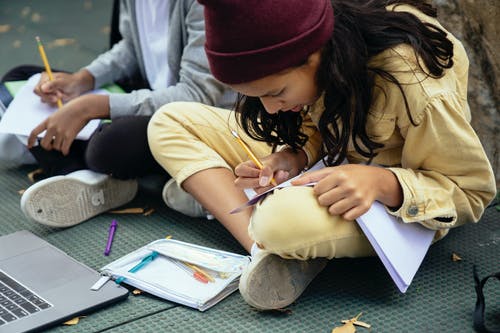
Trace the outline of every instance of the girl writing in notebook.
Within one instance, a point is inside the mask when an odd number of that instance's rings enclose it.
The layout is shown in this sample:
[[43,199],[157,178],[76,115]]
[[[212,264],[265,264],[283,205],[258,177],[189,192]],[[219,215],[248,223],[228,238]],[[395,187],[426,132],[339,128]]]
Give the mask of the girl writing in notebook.
[[[149,142],[154,156],[173,178],[164,191],[165,200],[170,207],[191,215],[200,204],[217,218],[253,256],[252,262],[240,280],[240,291],[248,304],[261,309],[283,308],[295,301],[330,258],[372,256],[373,250],[354,220],[367,211],[376,199],[404,223],[418,223],[437,231],[436,240],[444,237],[450,228],[477,221],[496,191],[493,172],[478,138],[471,126],[467,95],[468,60],[462,44],[438,23],[434,8],[420,1],[284,0],[199,0],[205,6],[206,36],[205,48],[213,75],[240,93],[235,121],[221,109],[194,103],[175,103],[164,106],[154,115],[148,129]],[[280,183],[312,165],[324,156],[328,168],[304,174],[294,185],[318,182],[313,187],[295,186],[275,191],[251,209],[235,215],[228,212],[247,201],[242,188],[269,189],[271,178]],[[233,138],[229,129],[236,127],[240,125],[239,133],[264,165],[260,168],[246,157],[245,152]]]

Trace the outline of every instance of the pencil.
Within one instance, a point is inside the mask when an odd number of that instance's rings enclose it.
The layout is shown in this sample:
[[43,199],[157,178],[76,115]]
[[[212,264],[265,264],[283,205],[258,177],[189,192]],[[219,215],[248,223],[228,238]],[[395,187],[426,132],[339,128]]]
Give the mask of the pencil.
[[211,282],[215,282],[214,278],[208,273],[202,269],[197,266],[194,265],[187,262],[181,262],[185,265],[197,272],[204,276],[206,278]]
[[[42,43],[39,37],[40,36],[36,36],[36,40],[38,45],[39,52],[50,81],[53,81],[54,79],[45,51]],[[60,98],[58,98],[57,103],[58,108],[60,108],[63,106],[62,102]]]
[[[263,165],[260,161],[255,155],[241,138],[240,138],[238,134],[235,130],[231,130],[232,135],[236,138],[237,142],[239,143],[246,152],[249,157],[254,163],[258,168],[262,170],[264,166]],[[274,178],[272,178],[270,182],[272,185],[277,186],[277,184]]]

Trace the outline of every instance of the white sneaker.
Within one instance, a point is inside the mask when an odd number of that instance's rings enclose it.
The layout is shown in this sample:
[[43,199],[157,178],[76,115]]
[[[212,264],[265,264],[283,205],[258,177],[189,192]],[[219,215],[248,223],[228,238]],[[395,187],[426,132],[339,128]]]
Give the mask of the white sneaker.
[[252,257],[252,261],[243,272],[240,279],[239,288],[241,295],[249,305],[261,310],[270,310],[283,308],[291,304],[298,298],[313,279],[321,272],[328,262],[327,258],[319,258],[306,260],[284,259],[277,255],[264,251],[257,251],[256,255]]
[[80,170],[64,176],[51,177],[38,182],[29,187],[23,194],[21,198],[21,209],[26,216],[36,222],[54,227],[69,227],[82,222],[94,216],[127,203],[135,197],[138,189],[138,184],[136,180],[119,180],[106,175],[87,170]]
[[162,196],[165,203],[168,207],[184,214],[191,217],[203,217],[209,219],[215,218],[197,202],[192,195],[182,189],[172,177],[171,179],[167,181],[163,188],[162,192]]

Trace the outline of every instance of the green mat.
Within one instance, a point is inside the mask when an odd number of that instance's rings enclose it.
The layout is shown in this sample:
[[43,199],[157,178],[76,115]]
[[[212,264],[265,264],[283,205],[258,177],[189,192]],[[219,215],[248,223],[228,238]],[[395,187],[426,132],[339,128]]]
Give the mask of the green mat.
[[[343,320],[363,312],[361,320],[372,325],[371,332],[472,332],[472,313],[476,299],[471,267],[475,264],[481,277],[500,270],[500,213],[493,206],[488,209],[480,222],[452,230],[445,239],[432,246],[413,282],[406,294],[400,294],[378,258],[333,260],[315,280],[298,301],[283,312],[259,312],[249,307],[237,292],[204,313],[144,294],[137,296],[132,295],[125,301],[90,314],[74,326],[57,326],[48,332],[304,332],[329,332]],[[150,216],[105,214],[69,229],[55,229],[32,223],[25,218],[19,208],[19,190],[27,188],[30,184],[26,174],[35,167],[14,168],[0,163],[0,236],[25,228],[42,237],[80,261],[95,269],[153,240],[172,235],[175,239],[244,254],[244,250],[217,221],[190,218],[170,210],[162,204],[160,193],[162,184],[141,189],[137,198],[125,207],[146,207],[156,209]],[[500,285],[493,280],[485,286],[487,321],[491,328],[500,328]],[[109,225],[113,217],[120,222],[115,236],[112,252],[108,258],[103,255]],[[451,261],[452,253],[458,254],[463,260]],[[370,332],[361,327],[357,332]]]

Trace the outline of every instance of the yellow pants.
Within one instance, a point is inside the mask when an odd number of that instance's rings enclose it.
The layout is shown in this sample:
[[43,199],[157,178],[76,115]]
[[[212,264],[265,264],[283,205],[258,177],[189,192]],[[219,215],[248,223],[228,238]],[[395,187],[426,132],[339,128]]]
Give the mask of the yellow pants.
[[[336,258],[374,255],[374,251],[355,221],[347,221],[340,217],[330,215],[325,207],[320,207],[310,187],[290,187],[274,191],[255,207],[249,226],[249,235],[254,241],[263,246],[266,250],[286,258],[308,259],[318,257]],[[195,173],[211,168],[226,168],[232,171],[240,163],[249,159],[247,155],[231,134],[229,130],[237,128],[234,112],[197,103],[187,102],[176,102],[165,105],[155,113],[148,127],[148,136],[150,148],[154,157],[179,184]],[[258,158],[271,154],[271,148],[265,143],[251,140],[241,129],[237,131],[243,140],[248,143]]]

